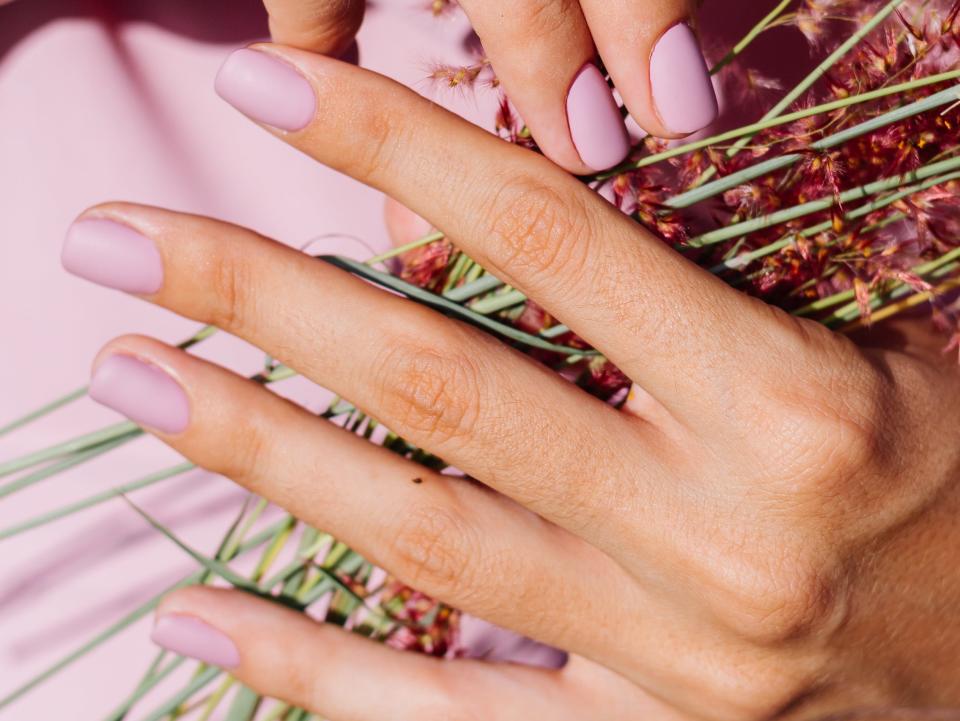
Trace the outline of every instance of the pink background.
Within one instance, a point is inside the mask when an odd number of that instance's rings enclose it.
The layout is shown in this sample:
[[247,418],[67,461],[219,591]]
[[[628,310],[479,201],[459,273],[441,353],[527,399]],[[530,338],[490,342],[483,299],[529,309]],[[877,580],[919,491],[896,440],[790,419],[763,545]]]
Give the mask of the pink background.
[[[338,235],[326,246],[360,258],[387,246],[378,194],[313,163],[255,127],[213,95],[212,78],[229,49],[265,35],[264,13],[257,0],[19,0],[0,9],[0,424],[86,382],[89,362],[106,340],[126,332],[144,332],[174,343],[192,334],[195,324],[136,300],[75,279],[61,271],[58,256],[63,231],[81,209],[104,199],[127,199],[222,217],[298,246],[324,233]],[[0,541],[0,697],[195,566],[118,500],[114,502],[8,541]],[[362,64],[409,84],[488,126],[495,99],[489,93],[476,97],[435,90],[423,79],[432,60],[468,61],[469,34],[463,19],[433,19],[419,0],[380,0],[370,12],[360,38]],[[154,652],[147,639],[148,618],[0,715],[12,721],[101,718],[132,687]],[[176,455],[147,437],[82,468],[0,501],[0,528],[178,461]],[[135,499],[195,547],[211,552],[242,501],[241,491],[223,479],[196,472],[136,494]],[[1,460],[116,421],[115,415],[85,400],[38,425],[0,440]],[[766,9],[766,2],[723,0],[703,21],[710,35],[736,40]],[[219,337],[202,346],[201,353],[246,373],[256,370],[262,354],[231,338]],[[789,63],[788,76],[802,71],[806,52],[796,37],[781,35],[777,56]],[[283,389],[310,404],[318,403],[318,391],[294,380]],[[783,39],[796,44],[785,53]]]

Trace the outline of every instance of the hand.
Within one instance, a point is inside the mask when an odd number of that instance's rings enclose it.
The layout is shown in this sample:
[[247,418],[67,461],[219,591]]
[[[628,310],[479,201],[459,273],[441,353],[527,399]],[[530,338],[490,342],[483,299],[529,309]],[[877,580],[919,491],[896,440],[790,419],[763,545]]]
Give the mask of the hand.
[[266,44],[231,55],[217,82],[220,93],[293,147],[390,195],[437,226],[492,273],[527,294],[610,358],[638,384],[625,412],[618,412],[488,335],[413,304],[254,233],[218,221],[135,205],[110,203],[87,211],[71,229],[63,253],[67,269],[245,338],[486,485],[482,486],[429,471],[328,423],[221,368],[144,337],[125,337],[110,344],[96,360],[91,396],[134,419],[197,464],[227,476],[340,538],[408,583],[456,607],[576,654],[568,669],[553,671],[410,658],[242,594],[199,588],[174,593],[160,608],[156,639],[170,648],[230,668],[245,684],[335,719],[577,719],[696,718],[732,721],[803,717],[869,705],[960,703],[960,671],[953,657],[960,638],[960,576],[954,559],[960,538],[960,371],[910,325],[890,326],[894,343],[870,333],[860,345],[739,293],[681,257],[546,159],[500,141],[384,78],[330,58]]
[[[458,0],[475,29],[500,80],[546,156],[575,174],[604,170],[624,160],[630,147],[622,117],[605,79],[595,63],[598,51],[629,111],[640,126],[653,135],[668,138],[682,137],[713,123],[718,112],[716,97],[691,23],[699,1],[684,0]],[[362,20],[366,0],[263,0],[269,12],[273,39],[279,43],[334,56],[348,48]]]

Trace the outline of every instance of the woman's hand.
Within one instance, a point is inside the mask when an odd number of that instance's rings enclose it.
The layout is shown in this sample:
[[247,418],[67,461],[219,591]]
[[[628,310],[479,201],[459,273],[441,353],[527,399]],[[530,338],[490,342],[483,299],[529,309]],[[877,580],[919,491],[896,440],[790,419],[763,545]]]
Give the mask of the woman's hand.
[[[630,147],[622,117],[605,79],[596,64],[597,51],[628,109],[640,126],[653,135],[670,138],[686,136],[711,124],[717,116],[717,101],[697,39],[690,25],[699,2],[690,0],[458,0],[471,21],[500,80],[547,157],[574,173],[604,170],[624,160]],[[279,43],[334,56],[347,50],[362,20],[366,0],[263,0],[269,13],[272,38]]]
[[576,654],[568,669],[553,671],[408,657],[238,593],[199,588],[174,593],[160,608],[155,638],[167,647],[231,669],[245,684],[333,719],[634,719],[644,717],[738,721],[801,717],[864,705],[960,703],[957,547],[960,542],[960,370],[920,340],[899,333],[888,347],[861,345],[740,294],[680,256],[548,160],[494,138],[385,78],[329,58],[267,45],[235,52],[217,78],[219,93],[279,137],[317,159],[387,193],[426,218],[492,273],[530,296],[610,358],[637,383],[625,412],[618,412],[486,334],[411,303],[247,230],[209,219],[127,204],[104,204],[85,213],[70,230],[63,256],[68,270],[243,337],[486,485],[436,474],[344,431],[217,366],[147,338],[128,337],[112,342],[96,360],[90,394],[143,425],[193,461],[240,483],[346,542],[411,585],[464,610]]

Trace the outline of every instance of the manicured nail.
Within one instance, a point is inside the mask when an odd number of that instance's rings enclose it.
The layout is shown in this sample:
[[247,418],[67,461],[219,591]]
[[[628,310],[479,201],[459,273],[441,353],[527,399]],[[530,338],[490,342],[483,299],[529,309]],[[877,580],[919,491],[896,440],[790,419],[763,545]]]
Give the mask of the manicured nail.
[[179,433],[186,429],[189,421],[189,404],[186,394],[178,382],[159,367],[125,354],[115,354],[109,356],[96,367],[90,384],[89,395],[95,401],[124,415],[137,424],[150,427],[165,433]]
[[663,35],[655,47],[651,58],[650,69],[653,99],[659,115],[668,131],[679,134],[688,134],[699,130],[714,122],[718,113],[718,103],[705,61],[695,35],[688,25],[681,23],[674,26]]
[[61,254],[62,265],[70,273],[104,286],[131,293],[151,294],[159,290],[163,281],[162,259],[154,243],[149,239],[126,225],[107,219],[88,218],[76,221],[68,230]]
[[571,85],[567,99],[567,115],[572,141],[583,162],[596,171],[605,170],[621,162],[629,153],[629,140],[620,110],[603,75],[593,63],[589,63],[581,69]]
[[253,120],[287,131],[301,130],[309,124],[316,112],[316,97],[312,87],[306,79],[289,64],[267,53],[248,49],[241,49],[232,53],[222,66],[216,78],[215,89],[219,96]]
[[234,669],[240,665],[239,651],[231,639],[224,633],[195,617],[184,615],[170,614],[158,618],[151,634],[151,640],[163,649],[224,669]]

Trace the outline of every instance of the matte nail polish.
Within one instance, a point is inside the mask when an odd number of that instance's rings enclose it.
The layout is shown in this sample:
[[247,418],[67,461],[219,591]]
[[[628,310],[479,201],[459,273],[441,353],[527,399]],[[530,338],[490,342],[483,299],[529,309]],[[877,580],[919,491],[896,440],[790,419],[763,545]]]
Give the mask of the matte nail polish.
[[317,104],[314,90],[305,77],[289,64],[267,53],[248,49],[241,49],[232,53],[222,66],[216,78],[215,89],[219,96],[253,120],[287,131],[297,131],[307,126],[315,116]]
[[663,35],[655,46],[650,63],[650,72],[653,100],[661,120],[669,131],[679,134],[693,133],[712,123],[718,115],[718,101],[696,36],[688,25],[681,23],[674,26]]
[[150,427],[165,433],[179,433],[186,429],[189,422],[189,402],[185,392],[178,382],[160,368],[132,356],[118,353],[107,357],[96,368],[90,383],[89,394],[93,400],[124,415],[139,425]]
[[570,88],[567,99],[567,117],[572,141],[582,161],[592,169],[598,171],[605,170],[621,162],[629,153],[629,140],[622,116],[610,89],[600,70],[592,63],[588,63],[579,71]]
[[226,634],[195,617],[178,614],[170,614],[158,618],[151,635],[151,640],[163,649],[224,669],[235,669],[240,663],[239,651],[234,643]]
[[154,243],[148,238],[128,226],[108,219],[86,218],[77,221],[69,228],[62,248],[61,259],[63,267],[70,273],[107,287],[131,293],[148,294],[155,293],[161,288],[163,280],[162,259]]

